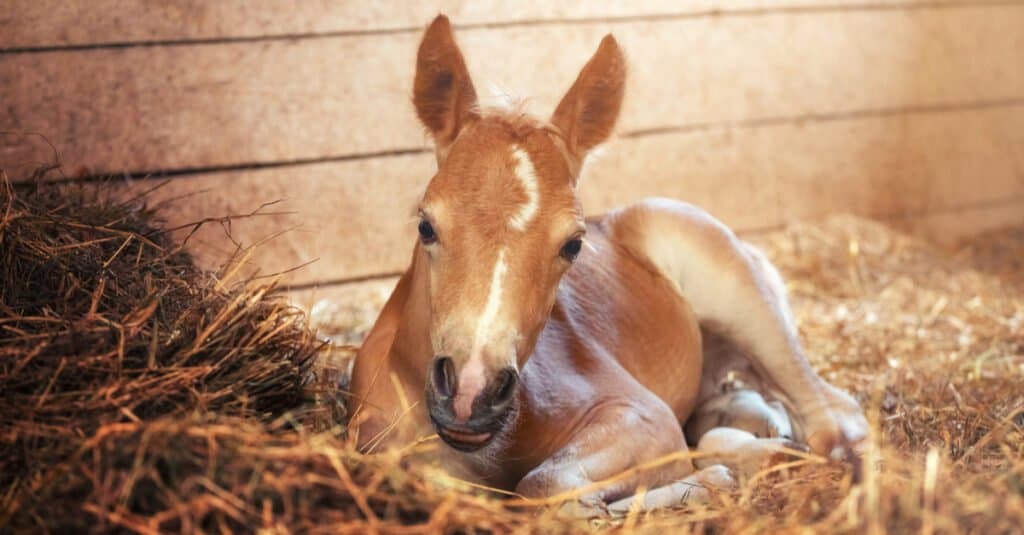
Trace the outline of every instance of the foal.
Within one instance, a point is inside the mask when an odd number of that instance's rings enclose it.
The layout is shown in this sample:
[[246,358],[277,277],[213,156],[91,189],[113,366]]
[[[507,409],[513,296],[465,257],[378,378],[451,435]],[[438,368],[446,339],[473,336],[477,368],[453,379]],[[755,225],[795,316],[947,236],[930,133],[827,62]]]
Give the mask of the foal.
[[428,28],[419,47],[414,88],[415,110],[435,141],[438,169],[419,202],[418,238],[410,263],[354,361],[349,407],[359,446],[400,445],[436,434],[449,446],[440,449],[446,466],[466,477],[533,497],[549,496],[610,477],[648,461],[695,445],[702,455],[693,463],[686,461],[630,477],[586,496],[622,508],[639,485],[651,489],[643,508],[680,501],[691,488],[674,482],[730,481],[720,462],[740,472],[758,468],[782,446],[804,444],[820,455],[838,455],[864,439],[867,424],[856,401],[816,376],[804,356],[779,276],[766,258],[701,209],[673,200],[651,199],[594,219],[584,219],[576,189],[585,155],[610,136],[623,100],[625,60],[613,36],[606,36],[547,122],[508,112],[482,110],[447,18],[439,15]]

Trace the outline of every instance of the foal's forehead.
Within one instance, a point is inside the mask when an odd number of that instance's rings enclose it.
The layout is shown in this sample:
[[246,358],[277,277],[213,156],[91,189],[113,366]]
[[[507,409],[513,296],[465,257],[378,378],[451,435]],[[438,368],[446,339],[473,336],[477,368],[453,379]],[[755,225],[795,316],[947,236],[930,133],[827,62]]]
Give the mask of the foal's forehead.
[[568,164],[555,134],[541,126],[519,125],[496,119],[484,119],[468,127],[452,145],[443,164],[427,189],[424,199],[425,207],[444,205],[444,212],[472,211],[505,217],[514,228],[521,230],[537,216],[542,203],[549,210],[565,211],[575,209],[575,198]]

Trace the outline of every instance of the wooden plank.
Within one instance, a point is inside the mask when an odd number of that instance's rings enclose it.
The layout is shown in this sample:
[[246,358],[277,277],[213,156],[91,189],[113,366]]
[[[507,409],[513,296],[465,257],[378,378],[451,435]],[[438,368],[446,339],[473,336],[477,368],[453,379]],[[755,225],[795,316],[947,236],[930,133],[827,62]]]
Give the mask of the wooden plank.
[[[670,134],[618,141],[589,166],[580,192],[588,213],[599,213],[651,195],[675,197],[696,203],[738,230],[745,231],[776,227],[800,219],[814,219],[838,212],[888,217],[941,212],[1024,196],[1024,108],[1013,108],[866,118],[802,125],[770,125],[759,128]],[[248,213],[267,201],[286,200],[272,210],[295,210],[294,214],[238,221],[233,224],[234,237],[249,245],[287,228],[298,227],[258,249],[253,260],[265,273],[285,270],[318,258],[316,262],[286,277],[297,284],[394,272],[406,265],[415,235],[414,203],[435,169],[431,155],[409,156],[210,175],[174,180],[156,196],[165,198],[205,189],[207,193],[177,204],[167,215],[173,224],[232,213]],[[212,225],[197,236],[207,261],[227,244],[220,229]],[[993,221],[1020,221],[1020,213],[1002,211]],[[152,182],[134,185],[134,189],[151,186]]]
[[[333,278],[365,275],[395,269],[412,251],[412,242],[406,239],[415,229],[415,203],[427,181],[434,173],[436,165],[431,155],[414,155],[253,171],[209,174],[171,180],[148,197],[150,204],[169,199],[182,199],[171,204],[165,212],[169,227],[177,227],[210,218],[250,214],[256,211],[265,215],[233,218],[229,228],[217,222],[205,224],[190,239],[189,244],[203,267],[215,269],[236,251],[236,242],[246,247],[265,242],[254,250],[252,260],[242,273],[268,275],[289,270],[310,262],[307,266],[288,275],[285,280],[296,283]],[[114,183],[108,186],[132,196],[157,184],[150,180],[121,185]],[[190,225],[176,234],[182,238],[194,230]]]
[[609,148],[607,156],[591,166],[588,179],[597,186],[584,190],[586,206],[604,209],[622,202],[647,196],[662,195],[690,200],[705,207],[731,225],[746,230],[824,217],[839,210],[880,217],[927,213],[973,203],[995,201],[1024,192],[1024,103],[1011,107],[860,118],[814,123],[778,124],[739,130],[717,129],[691,134],[656,135],[622,142]]
[[[632,69],[620,131],[775,117],[797,116],[1024,97],[1024,69],[1018,68],[1024,25],[1024,5],[947,10],[837,13],[591,24],[568,27],[520,27],[467,31],[459,36],[481,91],[493,84],[514,94],[531,95],[529,108],[545,115],[550,111],[605,32],[614,30],[630,57]],[[427,141],[415,119],[408,96],[418,33],[195,46],[138,48],[0,56],[0,130],[45,132],[73,170],[83,166],[96,172],[190,168],[302,159],[426,147]],[[38,153],[18,143],[0,148],[0,166],[41,159]]]
[[956,245],[973,236],[987,231],[1024,226],[1024,197],[1018,196],[991,202],[985,202],[936,211],[913,217],[897,217],[888,219],[896,229],[902,229],[943,245]]
[[[219,0],[215,2],[191,0],[152,1],[142,0],[92,0],[87,3],[52,0],[7,0],[6,13],[0,13],[0,48],[78,46],[99,43],[120,43],[247,38],[301,34],[385,31],[417,31],[439,12],[446,13],[458,26],[517,22],[648,16],[689,13],[716,13],[719,17],[738,10],[773,10],[797,7],[864,9],[864,2],[857,0],[672,0],[581,2],[568,3],[543,0],[523,0],[519,2],[446,0],[435,2],[411,2],[404,0],[388,0],[372,2],[339,2],[328,0],[308,0],[298,3],[285,3],[275,0]],[[875,6],[911,5],[922,2],[912,0],[882,0],[871,3]]]

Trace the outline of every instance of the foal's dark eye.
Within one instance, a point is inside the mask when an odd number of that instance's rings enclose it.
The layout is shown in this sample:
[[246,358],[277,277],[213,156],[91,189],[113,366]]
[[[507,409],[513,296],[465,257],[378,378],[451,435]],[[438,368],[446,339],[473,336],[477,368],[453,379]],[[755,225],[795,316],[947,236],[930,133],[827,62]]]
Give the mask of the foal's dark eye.
[[560,251],[560,256],[570,262],[574,261],[580,252],[582,245],[582,239],[578,237],[571,239],[565,243]]
[[437,241],[437,235],[431,223],[422,219],[418,226],[418,230],[421,242],[426,245],[432,244]]

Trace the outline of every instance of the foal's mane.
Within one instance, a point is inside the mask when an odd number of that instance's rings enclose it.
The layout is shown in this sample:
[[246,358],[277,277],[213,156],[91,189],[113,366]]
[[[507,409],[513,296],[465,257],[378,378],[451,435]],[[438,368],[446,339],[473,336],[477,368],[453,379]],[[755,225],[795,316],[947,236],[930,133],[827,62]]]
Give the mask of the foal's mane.
[[530,134],[536,131],[540,131],[547,134],[562,155],[573,177],[579,177],[584,163],[570,154],[567,145],[565,135],[559,128],[550,122],[536,117],[525,110],[527,101],[523,99],[517,99],[509,97],[504,100],[501,105],[491,106],[477,106],[474,110],[478,115],[481,121],[499,125],[517,141],[523,140]]
[[530,114],[526,110],[527,101],[523,99],[515,99],[505,104],[497,106],[477,107],[476,111],[482,120],[503,125],[516,139],[521,139],[534,130],[541,130],[553,134],[559,138],[563,138],[560,130],[548,121],[542,120]]

